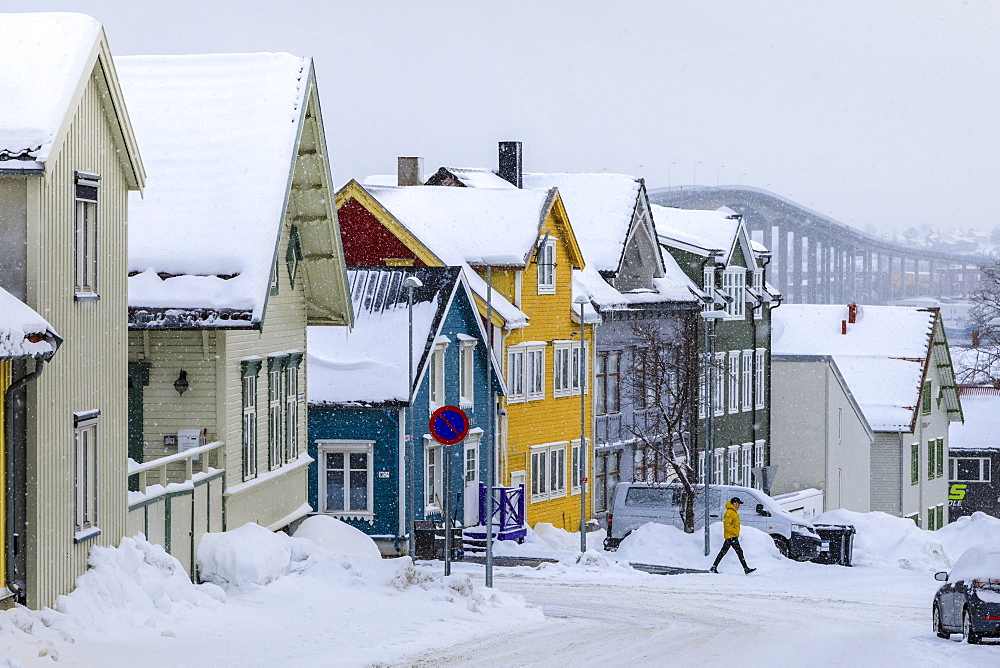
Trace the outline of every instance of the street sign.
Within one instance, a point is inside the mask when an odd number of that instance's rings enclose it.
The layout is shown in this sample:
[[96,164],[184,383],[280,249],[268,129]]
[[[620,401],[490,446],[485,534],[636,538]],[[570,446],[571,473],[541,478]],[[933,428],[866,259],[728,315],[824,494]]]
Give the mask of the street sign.
[[468,433],[470,424],[468,416],[461,408],[454,406],[443,406],[435,411],[431,416],[429,423],[429,429],[432,436],[437,442],[446,445],[454,445],[464,440]]

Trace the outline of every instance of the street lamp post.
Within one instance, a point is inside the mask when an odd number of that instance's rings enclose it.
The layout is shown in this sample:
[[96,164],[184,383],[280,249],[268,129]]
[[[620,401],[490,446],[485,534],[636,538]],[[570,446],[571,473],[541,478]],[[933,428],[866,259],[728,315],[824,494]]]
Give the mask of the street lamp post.
[[580,417],[581,434],[578,463],[578,473],[580,484],[580,510],[581,514],[580,525],[580,539],[581,553],[585,553],[587,549],[586,538],[586,523],[587,519],[586,502],[587,477],[586,458],[586,382],[587,374],[584,370],[588,368],[585,356],[585,327],[584,323],[585,305],[590,301],[587,297],[580,295],[574,299],[575,304],[579,304],[580,312],[580,348],[578,369],[580,389]]
[[[711,310],[702,312],[700,316],[704,319],[705,343],[705,378],[706,390],[705,413],[706,417],[705,428],[705,448],[703,472],[704,484],[704,555],[709,556],[711,551],[709,526],[710,522],[710,483],[712,471],[712,454],[714,450],[714,385],[715,373],[720,373],[721,369],[713,371],[715,352],[715,325],[716,321],[726,316],[725,311]],[[711,322],[711,335],[708,331]]]
[[[415,556],[414,518],[415,514],[414,483],[415,468],[414,459],[414,446],[410,433],[406,433],[404,439],[407,466],[406,473],[406,508],[407,540],[408,554],[412,560]],[[408,336],[408,394],[406,431],[411,432],[413,417],[412,406],[414,394],[413,383],[414,379],[413,360],[413,290],[422,286],[422,282],[415,276],[409,276],[402,282],[402,286],[407,288]]]

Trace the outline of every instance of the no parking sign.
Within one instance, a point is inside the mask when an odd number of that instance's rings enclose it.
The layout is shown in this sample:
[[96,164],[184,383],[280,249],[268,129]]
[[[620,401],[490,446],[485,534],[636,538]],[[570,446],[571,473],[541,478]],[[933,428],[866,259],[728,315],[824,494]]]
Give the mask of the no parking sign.
[[446,445],[454,445],[464,440],[468,433],[470,425],[469,419],[464,410],[455,406],[444,406],[434,411],[429,422],[429,429],[432,436],[437,442]]

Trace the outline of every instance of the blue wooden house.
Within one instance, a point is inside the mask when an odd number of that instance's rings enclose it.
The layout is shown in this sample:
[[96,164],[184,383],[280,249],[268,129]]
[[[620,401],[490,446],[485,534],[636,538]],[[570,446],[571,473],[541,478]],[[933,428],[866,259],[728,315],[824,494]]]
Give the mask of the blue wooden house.
[[[475,307],[472,294],[459,267],[356,267],[348,270],[350,291],[356,316],[354,329],[310,327],[308,333],[308,413],[309,453],[313,459],[309,479],[309,499],[316,513],[335,516],[374,537],[386,554],[400,553],[406,544],[406,435],[414,444],[415,519],[442,519],[445,495],[449,495],[454,522],[470,527],[479,523],[479,482],[485,480],[486,458],[494,431],[495,397],[504,391],[500,371],[487,345],[484,327]],[[450,480],[445,477],[445,448],[429,437],[429,416],[441,405],[461,406],[470,417],[471,429],[464,442],[451,447]],[[413,275],[423,286],[413,289],[413,386],[409,388],[407,371],[409,318],[408,290],[402,282]],[[412,401],[412,421],[407,415]]]

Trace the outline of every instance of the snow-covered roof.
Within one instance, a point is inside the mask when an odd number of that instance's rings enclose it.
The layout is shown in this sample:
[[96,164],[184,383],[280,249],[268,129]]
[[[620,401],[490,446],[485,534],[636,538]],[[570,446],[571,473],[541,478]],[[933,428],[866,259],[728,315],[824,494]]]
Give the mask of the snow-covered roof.
[[424,286],[413,289],[413,327],[414,377],[419,378],[457,284],[460,269],[456,267],[360,267],[347,270],[355,316],[354,328],[332,327],[308,327],[307,332],[308,368],[308,402],[314,405],[409,403],[407,366],[408,352],[408,321],[407,289],[402,286],[403,279],[415,275]]
[[549,209],[552,192],[545,190],[447,188],[431,186],[390,187],[386,186],[365,186],[366,190],[440,259],[447,265],[484,265],[488,257],[493,265],[502,263],[511,266],[525,266],[535,245],[541,224]]
[[129,303],[132,307],[227,309],[252,312],[254,322],[262,317],[276,244],[284,221],[287,194],[296,155],[296,145],[311,74],[311,60],[283,53],[172,56],[137,56],[116,58],[116,64],[150,176],[144,198],[132,195],[129,206]]
[[848,307],[841,305],[810,305],[788,304],[772,311],[772,355],[827,355],[832,356],[872,429],[876,431],[908,431],[919,405],[925,366],[933,336],[936,312],[917,308],[881,306],[861,306],[857,322],[847,325],[847,334],[842,334],[842,322],[848,319]]
[[948,445],[950,449],[981,449],[985,448],[1000,449],[1000,394],[979,394],[962,392],[961,397],[961,405],[965,422],[950,425]]
[[727,252],[733,247],[741,221],[729,210],[691,210],[651,205],[652,215],[656,225],[657,231],[661,238],[680,242],[704,250],[720,250]]
[[[487,168],[442,168],[445,169],[467,187],[478,188],[503,188],[508,189],[517,187],[505,179],[501,178],[495,171]],[[525,188],[552,187],[550,186],[528,186],[522,180],[522,184]]]
[[580,295],[588,297],[595,306],[602,311],[609,310],[640,308],[644,304],[652,304],[670,302],[695,302],[700,291],[672,259],[667,257],[667,275],[662,278],[652,278],[654,290],[638,290],[623,292],[610,285],[593,266],[588,264],[583,270],[573,270],[573,299]]
[[49,323],[31,308],[0,287],[0,361],[24,357],[49,357],[55,352],[61,340]]
[[45,162],[69,111],[69,107],[102,31],[100,23],[87,15],[70,13],[32,13],[20,14],[2,13],[0,17],[0,34],[2,38],[2,61],[0,71],[0,161],[13,160],[24,163]]

